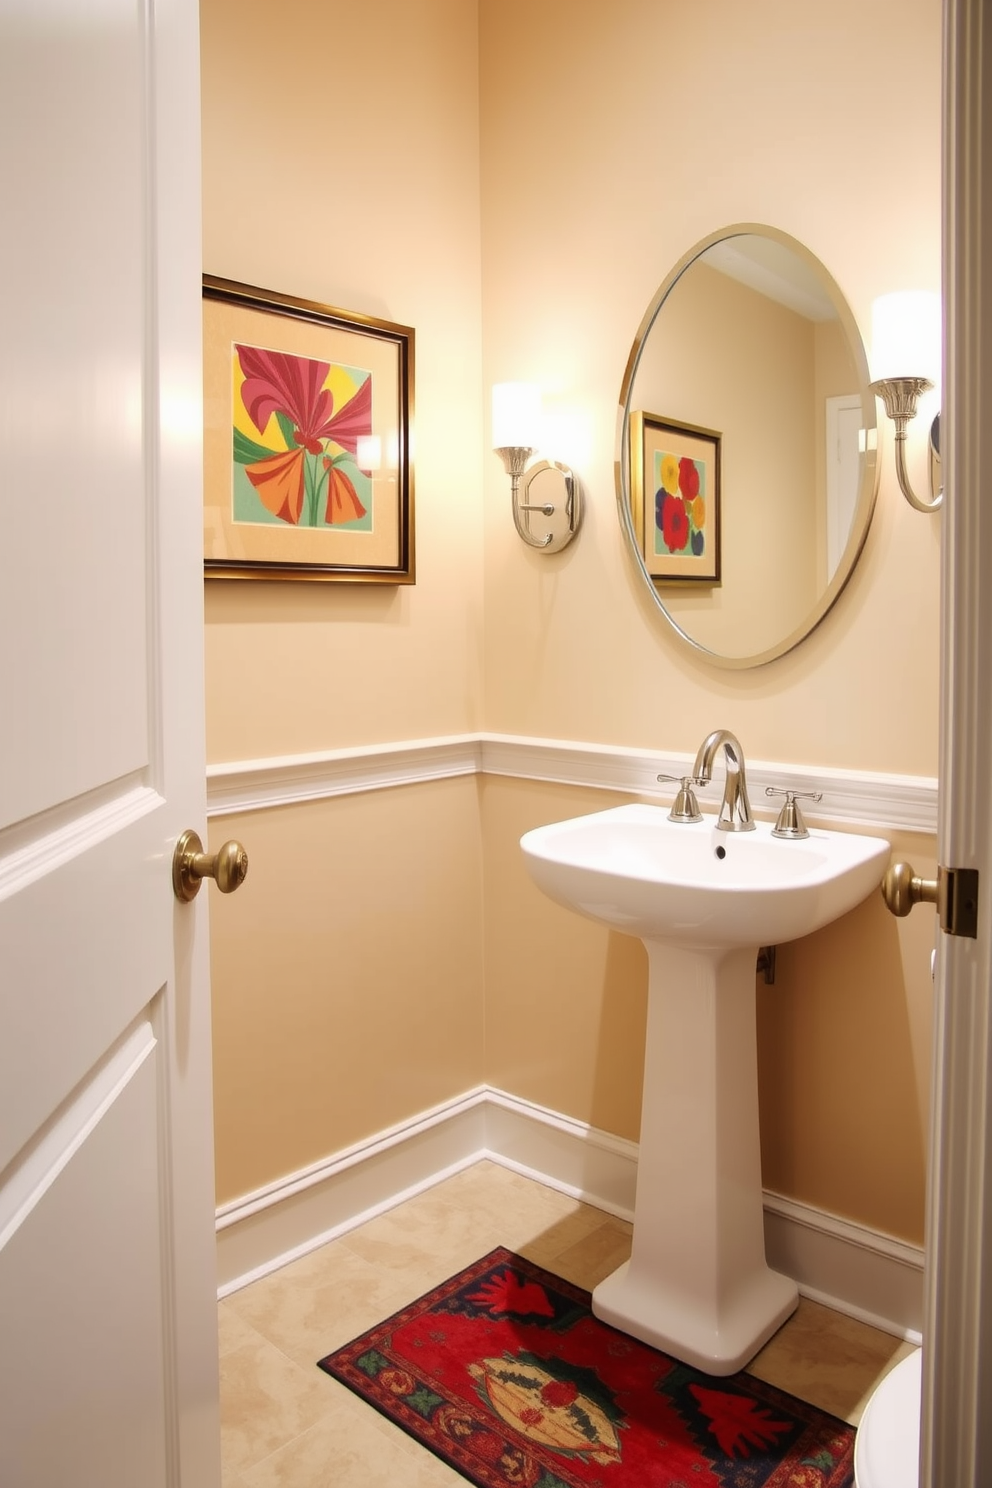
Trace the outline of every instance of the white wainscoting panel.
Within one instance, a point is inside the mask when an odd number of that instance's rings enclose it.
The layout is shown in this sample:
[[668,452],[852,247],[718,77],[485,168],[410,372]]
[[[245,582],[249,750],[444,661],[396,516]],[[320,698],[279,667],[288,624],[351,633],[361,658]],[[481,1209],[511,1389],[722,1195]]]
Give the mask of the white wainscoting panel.
[[[217,1210],[219,1296],[223,1296],[313,1250],[481,1159],[493,1160],[616,1216],[632,1218],[636,1180],[637,1145],[496,1089],[483,1085],[410,1121]],[[922,1307],[922,1250],[813,1208],[765,1193],[765,1244],[770,1264],[795,1278],[804,1295],[903,1338],[918,1342]]]
[[[271,1271],[482,1158],[492,1159],[617,1216],[632,1217],[637,1146],[484,1085],[413,1120],[218,1210],[218,1252],[221,1296]],[[485,733],[476,733],[208,766],[208,811],[216,816],[466,775],[486,773],[669,800],[672,791],[657,784],[658,774],[684,775],[693,764],[690,756],[646,749]],[[770,1263],[796,1278],[803,1293],[896,1334],[918,1340],[922,1308],[922,1251],[777,1195],[765,1195],[766,1244]],[[748,760],[751,801],[760,811],[765,785],[823,791],[819,813],[803,812],[811,822],[867,829],[936,832],[938,782],[934,779]]]

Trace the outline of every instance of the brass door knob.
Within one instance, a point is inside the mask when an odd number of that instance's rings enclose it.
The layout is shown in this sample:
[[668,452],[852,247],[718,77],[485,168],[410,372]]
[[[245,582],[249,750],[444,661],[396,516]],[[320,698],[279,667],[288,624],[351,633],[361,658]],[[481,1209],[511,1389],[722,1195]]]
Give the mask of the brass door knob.
[[199,891],[203,878],[213,878],[221,892],[230,893],[237,889],[244,880],[248,869],[248,858],[245,849],[239,842],[232,840],[225,843],[214,856],[204,854],[202,840],[194,830],[185,830],[177,841],[173,859],[173,885],[176,898],[183,902],[190,902]]
[[917,903],[938,904],[940,878],[929,880],[916,876],[912,865],[906,862],[897,862],[890,865],[883,878],[881,888],[886,905],[893,914],[900,917],[906,916]]

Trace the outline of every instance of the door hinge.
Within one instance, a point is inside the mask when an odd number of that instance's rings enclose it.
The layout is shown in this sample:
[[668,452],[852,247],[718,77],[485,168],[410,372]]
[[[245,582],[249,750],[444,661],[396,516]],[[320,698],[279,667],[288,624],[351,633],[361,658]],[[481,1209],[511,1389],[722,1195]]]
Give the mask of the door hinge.
[[945,869],[941,867],[938,871],[938,896],[937,901],[940,925],[945,933],[960,937],[977,938],[978,928],[978,908],[979,870],[972,868]]

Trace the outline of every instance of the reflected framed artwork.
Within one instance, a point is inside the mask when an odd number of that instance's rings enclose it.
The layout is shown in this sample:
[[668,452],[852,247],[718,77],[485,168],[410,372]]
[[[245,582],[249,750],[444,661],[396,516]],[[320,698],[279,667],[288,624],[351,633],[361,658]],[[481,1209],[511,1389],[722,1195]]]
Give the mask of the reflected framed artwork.
[[401,584],[414,582],[414,506],[412,452],[414,332],[411,328],[211,276],[203,276],[204,429],[204,568],[208,578],[331,581]]
[[721,584],[721,492],[720,487],[721,433],[699,426],[676,422],[640,410],[630,414],[630,459],[632,516],[648,573],[656,584],[701,584],[715,587]]

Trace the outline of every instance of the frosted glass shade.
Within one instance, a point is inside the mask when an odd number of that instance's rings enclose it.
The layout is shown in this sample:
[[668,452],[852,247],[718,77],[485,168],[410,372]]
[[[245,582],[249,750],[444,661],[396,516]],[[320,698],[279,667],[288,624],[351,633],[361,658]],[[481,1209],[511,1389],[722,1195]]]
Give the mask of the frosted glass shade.
[[538,448],[541,416],[541,394],[538,385],[519,382],[494,384],[492,391],[492,437],[494,449],[511,447]]
[[905,377],[924,377],[939,387],[941,374],[942,332],[940,296],[926,291],[907,291],[888,294],[875,300],[872,307],[871,377],[875,380]]

